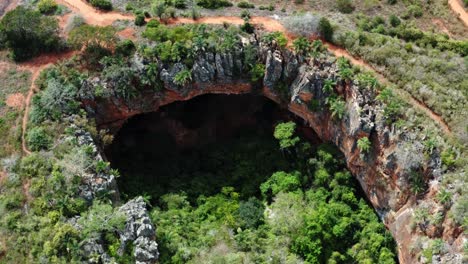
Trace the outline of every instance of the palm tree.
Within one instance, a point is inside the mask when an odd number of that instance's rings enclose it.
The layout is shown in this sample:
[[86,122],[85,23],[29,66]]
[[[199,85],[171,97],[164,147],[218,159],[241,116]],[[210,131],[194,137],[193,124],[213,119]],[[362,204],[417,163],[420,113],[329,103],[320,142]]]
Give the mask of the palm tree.
[[332,93],[335,86],[336,86],[336,82],[331,79],[326,79],[324,82],[324,84],[322,88],[322,91],[325,93]]

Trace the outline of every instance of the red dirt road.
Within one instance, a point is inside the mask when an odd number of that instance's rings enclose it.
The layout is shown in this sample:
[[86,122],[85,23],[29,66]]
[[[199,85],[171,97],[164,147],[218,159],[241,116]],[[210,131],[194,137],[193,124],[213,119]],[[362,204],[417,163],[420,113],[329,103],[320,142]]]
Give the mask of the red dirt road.
[[463,5],[460,0],[448,0],[448,3],[450,7],[458,16],[460,20],[462,20],[466,27],[467,25],[468,27],[468,15],[463,6]]

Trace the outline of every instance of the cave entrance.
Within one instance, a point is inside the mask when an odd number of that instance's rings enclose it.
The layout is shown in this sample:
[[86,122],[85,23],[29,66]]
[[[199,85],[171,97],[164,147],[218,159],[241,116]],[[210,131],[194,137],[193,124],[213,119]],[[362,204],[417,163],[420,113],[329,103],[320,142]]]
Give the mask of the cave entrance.
[[116,135],[113,142],[106,150],[106,155],[114,167],[119,169],[122,175],[118,180],[120,192],[124,195],[124,199],[144,194],[150,196],[153,203],[157,203],[160,197],[167,193],[185,192],[192,202],[201,195],[209,196],[219,192],[223,186],[232,186],[244,198],[259,195],[259,185],[276,171],[292,169],[284,154],[280,151],[277,140],[273,138],[274,127],[280,122],[294,120],[298,121],[297,131],[313,145],[319,144],[320,140],[312,129],[301,124],[294,115],[285,109],[281,109],[277,104],[264,97],[251,95],[203,95],[187,101],[177,102],[161,107],[158,111],[135,116],[129,119]]

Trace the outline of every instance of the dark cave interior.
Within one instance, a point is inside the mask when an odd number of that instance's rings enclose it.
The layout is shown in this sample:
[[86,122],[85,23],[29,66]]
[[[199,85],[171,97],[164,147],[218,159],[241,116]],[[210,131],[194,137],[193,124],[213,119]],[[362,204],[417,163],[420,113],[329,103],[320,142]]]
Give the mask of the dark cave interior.
[[178,102],[162,107],[158,111],[134,116],[127,121],[116,135],[114,141],[106,150],[106,155],[113,167],[118,168],[122,175],[118,180],[119,189],[127,199],[142,194],[150,196],[152,201],[156,203],[161,195],[171,192],[183,192],[194,199],[200,195],[213,195],[225,186],[233,186],[243,197],[258,196],[258,186],[276,171],[291,169],[288,161],[280,150],[277,141],[272,134],[277,123],[288,121],[296,121],[298,134],[305,138],[314,146],[322,142],[311,128],[300,125],[303,123],[297,117],[268,99],[254,95],[203,95],[187,101]]

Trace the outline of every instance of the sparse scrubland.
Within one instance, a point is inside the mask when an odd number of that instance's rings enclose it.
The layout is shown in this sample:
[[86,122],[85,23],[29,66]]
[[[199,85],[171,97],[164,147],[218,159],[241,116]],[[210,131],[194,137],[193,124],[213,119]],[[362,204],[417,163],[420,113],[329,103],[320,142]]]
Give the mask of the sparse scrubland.
[[[62,35],[55,16],[66,9],[54,1],[28,2],[5,14],[0,23],[0,263],[99,263],[109,261],[131,263],[142,260],[142,241],[127,235],[131,220],[121,205],[140,195],[146,203],[146,224],[154,229],[146,236],[156,241],[158,254],[152,254],[149,263],[159,258],[159,263],[395,263],[399,258],[395,240],[383,224],[388,208],[371,208],[375,193],[362,189],[347,167],[351,161],[329,142],[310,144],[306,135],[290,117],[269,123],[265,131],[244,131],[224,141],[215,141],[178,152],[160,134],[160,153],[152,152],[150,143],[141,147],[134,141],[150,142],[148,134],[140,134],[137,139],[121,143],[130,147],[109,153],[117,134],[111,126],[119,117],[108,124],[96,124],[95,103],[130,102],[150,108],[141,96],[172,98],[193,89],[202,78],[192,71],[206,54],[204,70],[212,67],[217,74],[228,61],[216,56],[228,54],[240,60],[229,74],[247,82],[259,94],[276,52],[292,55],[306,69],[334,73],[317,87],[325,99],[309,98],[304,101],[307,111],[330,117],[330,126],[345,126],[355,114],[350,107],[359,115],[370,111],[351,104],[347,88],[354,87],[370,98],[382,119],[382,123],[395,146],[375,146],[375,131],[356,136],[352,158],[365,164],[373,161],[373,156],[392,148],[405,151],[392,154],[397,161],[412,152],[422,160],[407,156],[407,161],[419,163],[410,171],[400,172],[398,181],[409,182],[405,205],[411,207],[409,226],[415,239],[408,238],[407,250],[417,262],[431,263],[454,251],[448,248],[466,232],[468,196],[466,185],[468,129],[466,104],[468,92],[466,28],[452,16],[444,1],[296,1],[292,2],[203,0],[199,1],[124,1],[90,0],[89,4],[104,11],[113,9],[135,13],[136,19],[127,24],[136,32],[136,39],[119,39],[118,32],[122,27],[86,24],[80,14],[73,14]],[[32,98],[29,111],[23,111],[31,81],[28,64],[14,65],[42,55],[72,50],[77,55],[47,67],[35,81],[38,91]],[[171,25],[171,19],[180,16],[196,19],[203,15],[217,15],[227,8],[244,19],[243,25]],[[293,41],[288,34],[256,30],[250,20],[258,14],[270,14],[281,14],[283,25],[296,37]],[[322,40],[344,48],[375,70],[376,74],[330,54]],[[282,106],[305,96],[289,89],[286,75],[271,89]],[[438,32],[427,24],[438,15],[447,28]],[[377,186],[391,182],[386,171],[380,171]],[[24,138],[29,155],[24,154],[21,121],[24,113],[26,118]],[[447,133],[432,117],[439,117],[450,129]],[[262,57],[267,48],[273,49],[270,61]],[[172,119],[172,131],[181,131]],[[467,244],[461,239],[462,247],[466,256]],[[467,261],[465,256],[455,260]],[[421,107],[431,112],[429,116]]]

